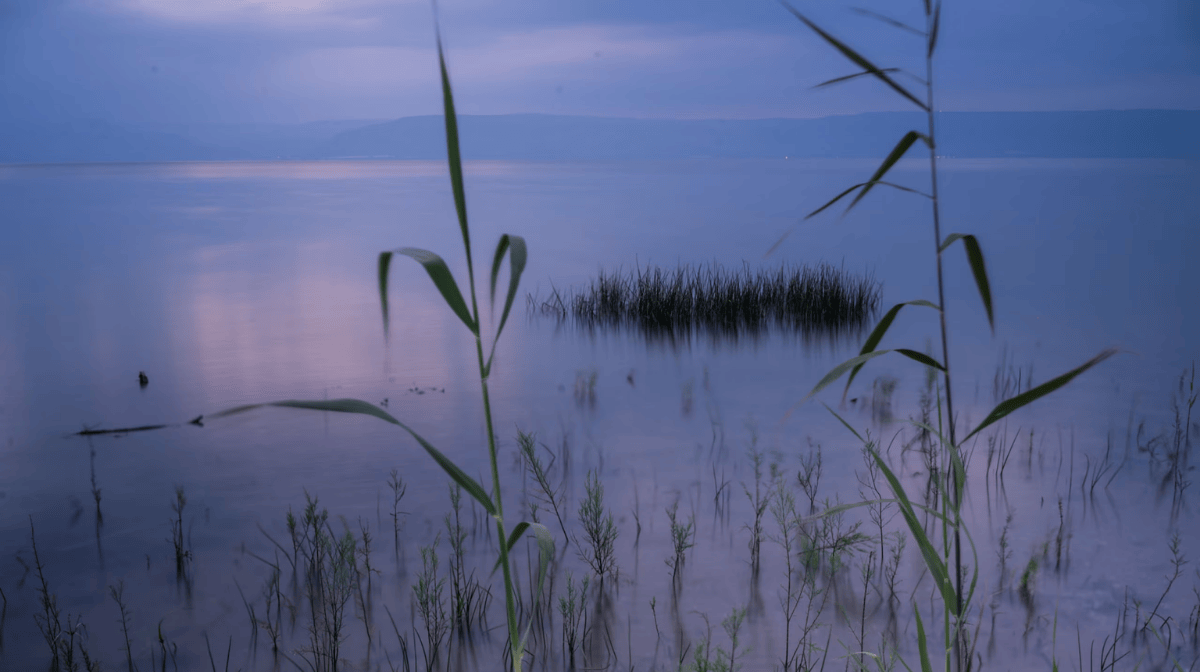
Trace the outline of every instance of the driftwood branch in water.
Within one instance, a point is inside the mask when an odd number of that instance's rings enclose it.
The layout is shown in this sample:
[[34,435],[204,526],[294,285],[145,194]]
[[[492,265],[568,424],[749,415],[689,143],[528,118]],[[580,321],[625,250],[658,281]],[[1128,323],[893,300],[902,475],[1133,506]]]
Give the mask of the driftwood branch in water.
[[[175,425],[163,424],[110,429],[85,429],[78,432],[74,435],[81,436],[85,436],[109,434],[120,434],[161,429]],[[201,415],[187,423],[203,427],[202,421],[203,416]]]

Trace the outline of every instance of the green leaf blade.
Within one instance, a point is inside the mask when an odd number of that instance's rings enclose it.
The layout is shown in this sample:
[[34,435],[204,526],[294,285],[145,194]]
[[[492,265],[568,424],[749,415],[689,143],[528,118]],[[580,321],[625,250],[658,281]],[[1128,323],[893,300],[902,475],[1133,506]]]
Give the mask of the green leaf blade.
[[925,32],[886,15],[882,14],[860,7],[856,7],[852,10],[861,15],[869,17],[922,37],[925,37]]
[[1022,407],[1066,385],[1079,375],[1096,365],[1106,360],[1119,352],[1114,347],[1103,351],[1080,366],[1045,383],[1005,401],[997,405],[982,422],[963,439],[963,443],[983,429]]
[[953,233],[946,236],[939,249],[939,253],[943,253],[955,242],[962,239],[970,267],[982,302],[988,317],[989,324],[994,336],[995,330],[993,301],[983,253],[977,239],[974,235]]
[[927,54],[927,58],[932,58],[937,44],[940,22],[940,16],[942,5],[941,0],[938,0],[933,12],[932,25],[928,38]]
[[847,208],[846,212],[850,211],[881,179],[899,160],[917,140],[923,137],[918,131],[909,131],[897,144],[885,159],[880,166]]
[[782,5],[799,20],[824,39],[847,58],[885,83],[895,91],[915,104],[923,110],[929,111],[927,105],[921,101],[892,79],[882,70],[852,49],[822,29],[794,8],[784,0],[780,0]]
[[[874,75],[871,71],[864,71],[831,79],[812,86],[811,88],[815,89],[849,81],[865,76]],[[885,68],[880,71],[886,73],[895,72],[900,72],[900,68]]]
[[479,335],[479,327],[469,312],[463,296],[446,263],[439,255],[424,249],[406,247],[395,250],[395,253],[410,257],[421,264],[448,305],[473,334]]
[[265,407],[278,407],[366,415],[378,418],[400,427],[410,434],[418,443],[453,480],[479,502],[488,513],[494,516],[496,512],[493,502],[482,486],[422,437],[409,427],[375,405],[358,399],[343,398],[330,400],[287,400],[239,406],[209,415],[208,419],[217,419],[247,412]]
[[[937,305],[925,300],[915,300],[897,304],[888,311],[872,331],[865,342],[860,352],[860,356],[874,351],[903,307],[909,305],[929,307],[938,310]],[[851,371],[843,394],[843,399],[848,392],[850,385],[864,364],[860,364]]]
[[388,251],[380,254],[378,260],[378,277],[384,334],[386,339],[389,328],[389,309],[387,295],[387,288],[390,266],[393,254],[392,252]]
[[898,348],[894,351],[922,364],[944,372],[946,368],[930,356],[914,350],[903,348]]
[[465,195],[457,120],[452,91],[439,30],[437,36],[437,47],[442,90],[449,167],[454,201],[466,252],[468,267],[472,266],[470,241],[465,199]]
[[968,260],[982,301],[984,305],[993,335],[995,334],[995,327],[992,295],[983,255],[975,235],[965,235],[963,240]]
[[913,606],[917,629],[919,657],[922,672],[932,672],[932,663],[929,656],[928,647],[924,625],[915,600]]
[[952,610],[956,607],[957,601],[954,586],[950,580],[947,568],[931,542],[914,510],[913,506],[905,490],[890,468],[874,449],[870,447],[870,453],[888,482],[898,502],[901,513],[910,532],[916,541],[922,556],[938,588],[947,609]]
[[[527,264],[527,247],[524,238],[520,236],[505,234],[497,248],[498,260],[502,255],[501,248],[506,248],[509,252],[510,273],[509,284],[501,319],[496,332],[496,338],[498,339],[508,318],[518,290],[521,277]],[[493,297],[494,295],[494,286],[499,267],[495,265],[493,269]]]
[[867,183],[859,183],[848,188],[820,207],[806,215],[804,218],[806,220],[811,218],[835,204],[835,203],[855,190],[862,187]]

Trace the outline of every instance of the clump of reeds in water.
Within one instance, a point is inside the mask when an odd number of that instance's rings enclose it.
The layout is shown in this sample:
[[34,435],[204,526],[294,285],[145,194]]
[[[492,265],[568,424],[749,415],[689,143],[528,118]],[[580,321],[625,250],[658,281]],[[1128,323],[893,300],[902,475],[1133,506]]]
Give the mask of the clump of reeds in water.
[[808,337],[856,332],[872,318],[880,303],[881,285],[870,276],[857,276],[823,262],[817,266],[789,266],[752,270],[747,264],[739,271],[726,270],[718,264],[686,265],[670,270],[654,267],[607,273],[602,271],[586,289],[561,293],[556,290],[538,306],[542,313],[573,321],[583,328],[634,328],[649,337],[674,337],[702,330],[720,338],[760,334],[773,327]]

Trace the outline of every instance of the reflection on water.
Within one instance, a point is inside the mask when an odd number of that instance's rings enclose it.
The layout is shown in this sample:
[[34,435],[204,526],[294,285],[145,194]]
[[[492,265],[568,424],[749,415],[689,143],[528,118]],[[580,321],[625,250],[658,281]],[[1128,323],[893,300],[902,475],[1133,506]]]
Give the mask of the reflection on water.
[[[493,524],[465,499],[456,516],[443,473],[404,435],[376,419],[272,409],[191,425],[187,420],[246,402],[357,397],[387,409],[476,476],[487,470],[473,338],[444,306],[417,265],[393,264],[391,336],[384,340],[374,266],[379,251],[409,244],[442,252],[459,280],[465,277],[444,166],[436,162],[0,167],[0,200],[6,204],[6,240],[0,258],[0,669],[40,669],[50,657],[35,617],[43,614],[30,526],[64,625],[84,623],[90,650],[110,667],[125,661],[121,608],[110,591],[122,585],[135,663],[199,671],[229,650],[232,670],[304,666],[329,639],[314,642],[305,557],[316,557],[288,530],[288,512],[302,522],[310,495],[331,539],[357,539],[340,656],[351,669],[422,667],[430,638],[413,588],[428,571],[420,550],[435,545],[449,615],[456,583],[490,587],[492,608],[469,634],[447,633],[440,658],[452,669],[492,669],[501,648]],[[539,317],[510,320],[490,380],[509,516],[538,519],[562,536],[556,515],[516,448],[517,431],[533,433],[567,529],[545,603],[529,593],[536,557],[524,542],[517,547],[522,616],[532,618],[536,669],[560,670],[573,648],[579,667],[673,669],[708,644],[731,651],[722,620],[745,606],[737,664],[771,670],[796,645],[837,670],[859,649],[914,657],[914,601],[931,629],[940,621],[926,571],[894,508],[848,510],[840,520],[782,528],[766,498],[787,492],[801,517],[829,505],[890,496],[860,449],[820,404],[794,406],[834,364],[858,352],[862,331],[812,338],[780,330],[630,329],[584,331]],[[971,612],[978,656],[996,669],[1043,668],[1078,648],[1095,660],[1193,661],[1196,578],[1184,571],[1167,592],[1177,531],[1181,558],[1195,559],[1194,424],[1178,373],[1197,357],[1198,319],[1184,299],[1198,278],[1188,254],[1200,248],[1198,166],[1187,162],[1041,162],[947,162],[945,217],[982,240],[996,295],[997,335],[992,338],[962,257],[946,257],[956,409],[962,427],[979,421],[997,401],[1118,344],[1128,351],[968,446],[967,520],[981,573]],[[502,232],[523,233],[531,245],[525,288],[580,286],[600,268],[701,263],[774,269],[760,257],[812,203],[874,164],[749,161],[634,164],[469,164],[468,189],[475,239],[488,244]],[[781,253],[789,263],[867,268],[885,282],[882,304],[935,296],[925,205],[880,193],[843,222],[813,220],[795,229]],[[920,368],[882,356],[864,370],[845,400],[826,399],[855,429],[868,432],[914,499],[936,505],[944,461],[905,419],[938,413]],[[578,515],[589,469],[598,472],[617,529],[615,578],[579,597],[570,621],[559,603],[586,573]],[[881,347],[922,347],[937,324],[918,310],[901,313]],[[692,544],[678,564],[668,508],[677,505],[675,526],[692,524]],[[81,428],[164,424],[160,431],[73,437]],[[789,631],[780,616],[790,577],[798,610]],[[806,549],[820,548],[813,571],[795,571]],[[779,545],[787,528],[796,536],[794,554]],[[182,584],[175,541],[188,555]],[[900,165],[897,181],[918,174]]]

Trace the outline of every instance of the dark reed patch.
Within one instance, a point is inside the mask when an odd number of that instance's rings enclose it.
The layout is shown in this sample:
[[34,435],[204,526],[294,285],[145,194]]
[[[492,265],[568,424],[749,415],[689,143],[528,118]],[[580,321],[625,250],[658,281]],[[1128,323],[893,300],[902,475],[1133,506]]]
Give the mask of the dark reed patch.
[[856,333],[869,323],[879,307],[882,285],[869,275],[860,277],[826,263],[814,267],[785,265],[777,268],[751,270],[748,264],[739,271],[726,270],[718,264],[686,265],[670,270],[650,266],[632,271],[601,272],[586,289],[561,292],[555,289],[545,301],[530,297],[531,308],[587,330],[604,329],[632,329],[651,339],[671,339],[702,331],[720,339],[762,335],[773,328],[810,338]]

